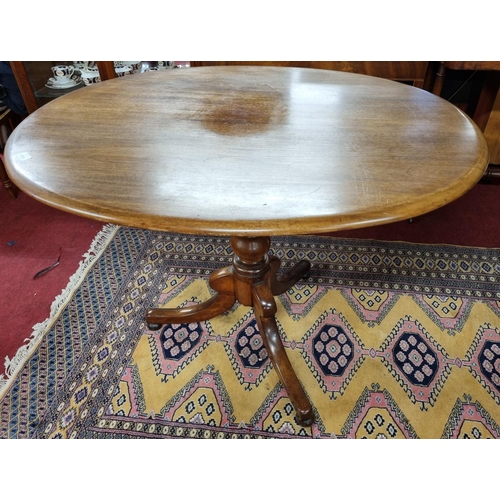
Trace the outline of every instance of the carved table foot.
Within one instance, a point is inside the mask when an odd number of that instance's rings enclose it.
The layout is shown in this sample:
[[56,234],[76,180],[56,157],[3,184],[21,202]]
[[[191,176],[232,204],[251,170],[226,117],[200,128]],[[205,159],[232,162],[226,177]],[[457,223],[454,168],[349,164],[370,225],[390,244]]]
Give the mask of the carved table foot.
[[269,237],[233,237],[230,242],[234,252],[233,265],[214,272],[210,277],[209,286],[217,292],[208,300],[198,305],[182,308],[160,308],[150,309],[145,316],[150,330],[159,330],[163,324],[173,324],[188,323],[208,320],[228,310],[237,301],[243,305],[253,307],[261,336],[272,363],[296,411],[296,421],[303,426],[309,426],[315,421],[312,407],[291,365],[281,340],[275,320],[276,304],[273,295],[278,295],[285,292],[299,280],[309,274],[310,262],[302,260],[287,273],[277,276],[280,260],[274,256],[269,256],[270,241]]

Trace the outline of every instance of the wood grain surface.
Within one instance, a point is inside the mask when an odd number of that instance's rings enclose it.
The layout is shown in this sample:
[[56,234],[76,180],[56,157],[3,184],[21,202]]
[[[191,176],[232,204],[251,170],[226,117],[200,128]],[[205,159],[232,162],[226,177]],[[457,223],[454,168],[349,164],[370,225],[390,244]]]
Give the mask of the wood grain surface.
[[272,67],[221,66],[189,68],[137,74],[111,80],[79,90],[46,104],[23,121],[9,138],[5,153],[7,172],[16,185],[36,199],[63,210],[107,222],[149,229],[208,234],[250,236],[319,233],[385,223],[420,215],[453,201],[472,187],[480,179],[488,163],[488,150],[484,137],[472,121],[451,104],[421,89],[379,78],[326,70]]

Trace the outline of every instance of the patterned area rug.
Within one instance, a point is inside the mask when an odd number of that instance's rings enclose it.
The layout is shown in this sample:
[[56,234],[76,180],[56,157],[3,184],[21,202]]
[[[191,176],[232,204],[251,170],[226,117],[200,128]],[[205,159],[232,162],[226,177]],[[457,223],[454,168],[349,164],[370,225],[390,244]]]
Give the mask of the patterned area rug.
[[263,347],[251,309],[237,304],[225,314],[208,322],[163,327],[159,332],[148,331],[143,317],[151,305],[181,306],[206,300],[211,294],[206,278],[215,270],[232,262],[228,238],[187,236],[117,227],[103,250],[68,295],[2,391],[0,403],[0,437],[13,438],[500,438],[500,252],[496,250],[316,237],[273,237],[271,251],[283,260],[284,269],[305,257],[312,262],[311,276],[278,298],[277,323],[290,359],[314,407],[317,422],[308,429],[295,424],[293,409]]

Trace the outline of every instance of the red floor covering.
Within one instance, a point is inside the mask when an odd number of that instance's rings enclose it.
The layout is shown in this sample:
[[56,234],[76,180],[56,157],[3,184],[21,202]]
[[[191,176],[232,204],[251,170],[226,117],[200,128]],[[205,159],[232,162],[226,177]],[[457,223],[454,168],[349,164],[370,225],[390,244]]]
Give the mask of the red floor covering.
[[[18,349],[31,334],[35,324],[43,321],[49,317],[52,302],[68,284],[69,279],[77,270],[83,254],[88,250],[94,238],[102,227],[101,223],[65,213],[42,204],[22,193],[13,201],[0,184],[0,205],[1,209],[0,242],[0,374],[4,373],[4,361],[6,356],[12,358]],[[33,279],[36,273],[54,263],[62,249],[59,265],[39,278]]]
[[[84,253],[88,250],[94,238],[102,227],[101,223],[62,212],[44,205],[21,193],[17,200],[11,200],[0,185],[0,204],[1,210],[0,241],[0,374],[4,373],[4,361],[6,356],[12,358],[18,349],[31,334],[35,324],[43,321],[50,315],[50,307],[55,297],[59,295],[77,269]],[[500,248],[500,185],[479,184],[457,201],[433,212],[414,219],[412,223],[405,221],[376,227],[335,233],[340,237],[402,241],[421,243],[438,243],[469,246]],[[61,248],[60,265],[34,281],[33,277],[37,272],[51,265],[57,258]]]
[[443,207],[409,221],[404,221],[356,230],[336,232],[335,236],[339,237],[412,242],[416,243],[445,244],[477,247],[500,248],[500,186],[495,179],[495,184],[478,184],[470,191],[457,200]]

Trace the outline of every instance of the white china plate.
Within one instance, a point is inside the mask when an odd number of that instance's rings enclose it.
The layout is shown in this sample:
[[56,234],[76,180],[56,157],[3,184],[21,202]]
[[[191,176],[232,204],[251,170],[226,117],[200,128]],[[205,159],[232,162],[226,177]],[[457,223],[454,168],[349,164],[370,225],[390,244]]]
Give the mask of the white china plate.
[[47,87],[53,89],[65,89],[74,87],[81,83],[81,78],[75,78],[77,79],[73,79],[66,83],[60,84],[54,83],[49,81],[44,85]]

